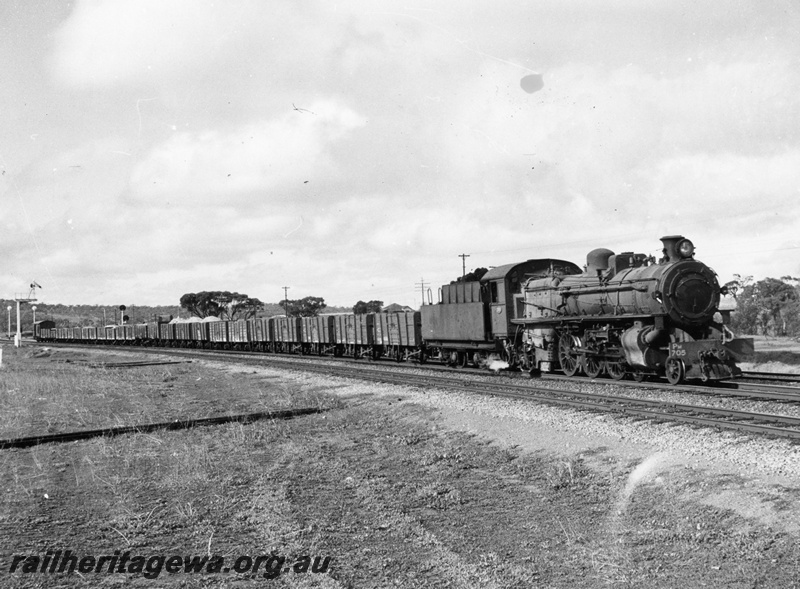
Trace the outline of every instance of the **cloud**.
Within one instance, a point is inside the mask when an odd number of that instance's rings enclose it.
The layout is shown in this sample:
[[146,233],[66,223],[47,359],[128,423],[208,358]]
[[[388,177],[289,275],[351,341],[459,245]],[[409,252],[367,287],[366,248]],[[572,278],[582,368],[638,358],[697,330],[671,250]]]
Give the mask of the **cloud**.
[[88,1],[77,2],[75,9],[56,36],[56,47],[54,64],[56,72],[63,81],[77,85],[100,86],[158,75],[165,75],[197,67],[227,39],[226,30],[241,17],[240,12],[246,5],[239,3],[225,7],[209,2],[189,0],[174,0],[167,2],[156,0],[141,0],[134,3],[96,0]]
[[[27,9],[29,32],[46,31],[37,44],[19,44],[27,60],[12,63],[14,103],[27,102],[7,136],[26,140],[0,144],[11,164],[0,188],[25,203],[30,215],[11,209],[0,222],[15,269],[34,259],[48,266],[68,299],[87,300],[75,275],[103,283],[94,300],[124,292],[155,303],[206,287],[235,288],[269,300],[276,284],[293,284],[293,291],[351,303],[360,298],[388,298],[421,280],[438,285],[461,273],[457,253],[471,253],[474,265],[493,265],[545,254],[581,262],[592,247],[657,251],[661,234],[683,232],[704,252],[727,252],[732,228],[751,251],[784,245],[797,215],[800,76],[795,67],[790,22],[777,8],[745,3],[738,12],[698,4],[688,8],[630,1],[602,7],[581,0],[579,12],[553,0],[504,8],[444,1],[422,10],[406,3],[326,2],[149,0],[133,3],[81,0],[59,26],[43,22],[35,9]],[[44,59],[39,45],[50,50],[56,85],[27,65]],[[742,257],[737,270],[750,274]],[[768,235],[775,241],[749,244]],[[417,290],[401,303],[419,299]]]
[[146,86],[164,93],[170,87],[216,84],[229,89],[253,78],[268,78],[272,84],[281,83],[281,77],[293,73],[298,76],[289,84],[295,88],[305,86],[313,88],[321,78],[332,53],[342,41],[343,23],[348,17],[346,12],[322,2],[298,3],[281,0],[266,3],[255,0],[227,0],[221,3],[210,0],[138,0],[132,3],[119,0],[78,0],[72,13],[57,31],[51,65],[56,76],[62,83],[79,88],[99,88],[125,85]]
[[[490,63],[454,114],[453,132],[444,139],[449,161],[459,164],[459,174],[469,184],[520,198],[529,205],[575,203],[567,208],[574,219],[615,209],[630,210],[634,200],[660,213],[659,203],[672,189],[685,193],[683,173],[668,179],[662,171],[678,166],[692,169],[694,207],[709,211],[719,203],[713,196],[722,188],[742,199],[755,192],[783,194],[796,178],[792,170],[793,155],[783,155],[785,136],[797,126],[780,131],[787,121],[781,110],[790,101],[790,122],[800,110],[800,105],[791,92],[799,83],[784,61],[754,68],[749,64],[711,64],[668,79],[647,74],[634,67],[623,67],[609,72],[572,64],[548,72],[549,85],[532,96],[515,90],[509,67]],[[734,190],[732,179],[757,174]],[[582,198],[588,198],[594,206],[579,206]],[[705,176],[698,171],[707,164],[712,166]],[[714,171],[721,164],[731,176]],[[774,168],[776,175],[762,173]],[[741,92],[748,90],[746,101]]]
[[[300,190],[307,179],[313,178],[315,182],[338,175],[338,164],[330,152],[332,146],[366,124],[366,120],[353,110],[330,101],[318,101],[304,106],[303,110],[291,109],[282,116],[227,129],[211,129],[197,133],[180,132],[154,148],[132,173],[132,184],[135,195],[146,200],[170,197],[172,202],[193,203],[230,202],[243,197],[273,201],[286,199],[286,189]],[[281,188],[285,192],[269,192]]]
[[[757,155],[740,155],[729,153],[683,155],[663,159],[653,170],[649,181],[652,194],[660,196],[653,203],[652,213],[667,216],[670,211],[691,211],[701,219],[706,227],[718,226],[744,230],[760,225],[759,219],[768,219],[774,230],[796,222],[790,204],[800,198],[800,148],[773,154]],[[781,212],[780,218],[773,218],[776,212]]]

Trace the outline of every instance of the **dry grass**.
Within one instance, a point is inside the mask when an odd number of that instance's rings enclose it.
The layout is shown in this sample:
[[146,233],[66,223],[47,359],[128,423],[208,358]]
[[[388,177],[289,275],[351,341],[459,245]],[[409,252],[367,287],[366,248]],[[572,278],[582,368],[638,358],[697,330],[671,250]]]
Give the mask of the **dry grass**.
[[755,354],[751,362],[741,363],[740,367],[744,370],[800,374],[800,342],[792,338],[783,338],[759,336],[754,336]]
[[[212,554],[233,557],[243,554],[332,555],[331,575],[285,575],[274,585],[293,587],[702,587],[798,587],[800,552],[795,538],[747,523],[729,511],[679,500],[689,487],[709,481],[687,481],[671,472],[643,481],[619,501],[634,465],[610,462],[604,475],[587,468],[579,454],[566,459],[498,447],[465,435],[440,431],[431,412],[405,402],[385,403],[367,396],[351,396],[345,404],[316,392],[245,374],[232,374],[190,367],[135,372],[142,381],[162,384],[138,387],[132,372],[99,373],[44,364],[33,374],[11,371],[15,386],[34,400],[37,384],[49,383],[58,401],[49,400],[32,421],[19,400],[12,410],[19,418],[17,429],[47,416],[57,428],[76,423],[57,414],[62,402],[97,408],[80,412],[87,424],[192,409],[205,412],[259,404],[259,408],[320,403],[332,408],[330,412],[289,421],[237,424],[0,451],[0,476],[4,490],[0,512],[0,549],[4,564],[9,554],[42,554],[49,546],[106,555],[124,549],[146,554]],[[52,576],[10,575],[0,570],[1,585],[90,587],[122,584],[153,587],[153,582],[121,575]],[[162,575],[157,586],[264,586],[264,579],[238,575]],[[107,380],[103,398],[93,393],[92,374]],[[70,385],[52,386],[57,373]]]
[[317,407],[321,400],[313,395],[300,395],[290,387],[276,386],[267,379],[236,379],[219,370],[205,368],[198,364],[184,364],[172,366],[153,366],[125,369],[92,368],[77,361],[87,356],[70,351],[42,354],[35,349],[19,351],[11,348],[15,353],[5,352],[5,362],[0,377],[0,404],[3,408],[3,418],[0,422],[0,438],[7,438],[126,425],[154,423],[189,417],[196,418],[299,407],[298,401]]

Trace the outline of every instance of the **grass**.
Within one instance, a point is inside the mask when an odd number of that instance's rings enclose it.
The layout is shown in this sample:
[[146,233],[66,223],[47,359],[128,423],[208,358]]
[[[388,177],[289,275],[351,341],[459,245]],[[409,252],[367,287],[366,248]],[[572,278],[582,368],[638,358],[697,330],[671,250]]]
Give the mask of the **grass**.
[[[192,410],[203,413],[257,405],[263,409],[321,403],[329,412],[288,421],[237,424],[0,451],[0,586],[154,586],[140,575],[8,575],[11,554],[42,554],[48,547],[103,555],[124,549],[144,554],[215,554],[231,559],[244,554],[331,555],[329,575],[284,575],[272,584],[291,587],[743,587],[799,587],[800,551],[795,537],[744,520],[728,510],[681,499],[714,481],[673,471],[653,472],[630,486],[630,474],[638,465],[607,460],[606,472],[589,469],[579,453],[566,458],[500,447],[465,434],[443,431],[429,410],[401,400],[391,403],[352,390],[344,401],[302,385],[196,366],[99,372],[52,362],[52,358],[20,359],[17,367],[0,375],[0,387],[19,389],[44,406],[31,412],[18,397],[9,409],[17,418],[13,431],[49,423],[54,427],[71,427],[77,418],[58,414],[66,402],[87,426],[114,419],[151,418]],[[265,586],[264,578],[233,574],[188,575],[161,573],[157,586],[204,587]],[[36,391],[38,385],[49,386],[53,399]],[[52,379],[60,375],[66,385],[54,386]],[[92,382],[104,382],[102,397]]]
[[755,353],[750,362],[739,364],[743,370],[791,373],[800,373],[800,342],[795,338],[779,337],[753,336],[755,346]]
[[86,365],[87,354],[73,351],[42,353],[35,348],[18,350],[7,348],[0,378],[0,403],[3,408],[3,418],[0,422],[0,438],[5,438],[167,421],[189,416],[195,418],[298,407],[298,400],[316,408],[321,399],[308,395],[298,395],[296,390],[274,385],[266,379],[239,379],[227,377],[218,371],[191,364],[114,369],[92,368]]

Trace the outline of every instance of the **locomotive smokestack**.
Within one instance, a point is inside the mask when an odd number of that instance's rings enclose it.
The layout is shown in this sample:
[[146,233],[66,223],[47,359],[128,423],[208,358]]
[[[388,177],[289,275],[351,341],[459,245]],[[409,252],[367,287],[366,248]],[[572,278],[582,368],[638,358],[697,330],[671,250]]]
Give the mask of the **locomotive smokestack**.
[[664,248],[662,251],[665,257],[660,262],[677,262],[681,260],[692,259],[694,255],[695,248],[692,242],[682,236],[666,236],[661,238]]
[[662,252],[664,255],[663,262],[676,262],[682,259],[677,247],[678,243],[684,239],[684,237],[679,235],[674,236],[665,236],[660,239],[664,245]]

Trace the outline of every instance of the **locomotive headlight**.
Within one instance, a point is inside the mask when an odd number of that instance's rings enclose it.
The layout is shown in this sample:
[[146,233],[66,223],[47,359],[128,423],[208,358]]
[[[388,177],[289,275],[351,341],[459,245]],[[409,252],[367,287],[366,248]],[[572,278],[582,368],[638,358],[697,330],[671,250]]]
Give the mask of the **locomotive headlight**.
[[688,258],[692,257],[695,248],[692,242],[688,239],[684,239],[679,242],[677,247],[678,251],[683,258]]

